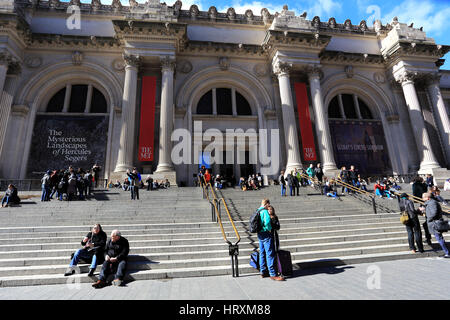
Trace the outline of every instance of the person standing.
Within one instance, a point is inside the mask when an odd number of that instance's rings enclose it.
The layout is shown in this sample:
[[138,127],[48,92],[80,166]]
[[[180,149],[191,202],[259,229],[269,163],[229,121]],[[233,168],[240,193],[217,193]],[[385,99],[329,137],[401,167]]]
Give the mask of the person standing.
[[290,196],[294,196],[295,195],[294,191],[295,183],[296,178],[293,176],[293,172],[291,171],[287,176],[287,182],[290,189]]
[[409,247],[412,253],[416,253],[416,249],[414,245],[414,239],[416,243],[419,252],[423,253],[424,251],[422,240],[422,235],[420,227],[419,218],[418,220],[417,212],[414,207],[414,203],[410,200],[408,195],[405,193],[400,194],[400,201],[399,205],[402,212],[406,211],[409,217],[408,221],[405,225],[408,235],[408,239]]
[[320,163],[318,163],[315,169],[314,168],[316,178],[317,178],[320,184],[323,182],[323,174],[324,176],[323,170]]
[[[423,194],[427,192],[427,185],[423,182],[423,178],[419,176],[417,176],[414,181],[412,188],[413,196],[417,198],[422,199]],[[427,244],[431,246],[432,244],[431,238],[431,234],[429,231],[428,224],[426,220],[424,220],[426,221],[422,224],[424,231]]]
[[138,188],[138,177],[134,169],[132,173],[128,170],[127,169],[127,174],[130,185],[129,183],[131,194],[131,200],[137,200],[139,199]]
[[50,191],[50,176],[51,172],[49,169],[44,175],[42,179],[41,180],[42,189],[41,202],[45,201],[49,201]]
[[100,170],[101,172],[101,167],[96,163],[95,163],[92,169],[93,173],[94,171],[95,188],[99,187],[98,186],[99,176]]
[[[347,184],[349,183],[349,176],[348,171],[347,171],[345,166],[344,165],[341,169],[340,174],[339,172],[339,177],[341,181]],[[349,192],[348,188],[343,185],[342,187],[341,194],[344,195],[344,189],[347,193]]]
[[260,206],[259,211],[259,225],[260,227],[257,234],[258,236],[260,253],[259,255],[260,273],[263,278],[270,276],[271,279],[277,281],[285,281],[284,277],[280,276],[277,276],[277,273],[275,269],[275,258],[274,240],[272,232],[272,220],[269,213],[268,209],[270,205],[269,199],[263,199]]
[[278,179],[279,182],[281,187],[281,196],[286,196],[286,181],[284,175],[284,171],[281,171],[280,175]]
[[109,275],[113,273],[115,274],[113,283],[115,286],[119,286],[122,284],[125,273],[129,251],[129,243],[127,239],[121,236],[120,230],[113,230],[111,233],[111,238],[107,242],[105,248],[105,260],[102,266],[99,277],[98,281],[91,286],[97,288],[104,288],[107,284],[107,279]]
[[445,241],[442,235],[442,232],[440,232],[435,228],[436,221],[442,219],[442,210],[439,203],[434,199],[432,197],[431,193],[427,193],[429,192],[423,194],[422,198],[425,202],[423,207],[420,210],[425,211],[429,232],[434,234],[434,235],[444,252],[443,258],[450,258],[449,251],[446,246]]
[[315,176],[315,171],[313,165],[314,164],[310,164],[310,165],[306,171],[308,176],[312,179],[310,181],[309,179],[309,184],[313,184],[313,180]]

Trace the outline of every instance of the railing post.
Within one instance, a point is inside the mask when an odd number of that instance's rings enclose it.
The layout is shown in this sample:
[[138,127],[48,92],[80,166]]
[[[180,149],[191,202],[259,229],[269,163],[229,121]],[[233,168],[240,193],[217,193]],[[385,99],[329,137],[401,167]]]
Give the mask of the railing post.
[[238,261],[239,249],[238,245],[237,244],[233,245],[230,242],[229,247],[229,253],[231,257],[231,264],[233,277],[239,277]]
[[375,197],[372,197],[372,202],[374,213],[375,214],[377,214],[376,204],[375,199]]

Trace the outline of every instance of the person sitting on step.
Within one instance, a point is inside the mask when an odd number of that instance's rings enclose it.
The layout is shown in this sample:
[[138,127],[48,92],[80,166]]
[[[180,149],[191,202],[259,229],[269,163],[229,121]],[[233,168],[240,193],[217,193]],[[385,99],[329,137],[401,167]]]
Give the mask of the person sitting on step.
[[97,288],[102,288],[106,286],[108,277],[111,273],[115,274],[113,282],[114,286],[119,286],[122,284],[125,274],[125,273],[129,251],[129,243],[127,239],[121,236],[120,230],[113,230],[111,233],[111,238],[107,242],[105,248],[105,260],[102,266],[99,277],[98,281],[91,286]]
[[20,202],[20,198],[18,197],[18,193],[17,189],[14,185],[10,184],[9,184],[8,188],[6,191],[5,195],[2,199],[2,200],[1,204],[3,209],[3,207],[7,207],[11,204],[19,204]]
[[86,261],[91,261],[90,270],[87,276],[93,276],[98,263],[102,263],[103,261],[104,248],[106,244],[107,236],[103,230],[100,224],[96,224],[89,233],[85,236],[81,242],[83,248],[79,249],[75,252],[67,270],[64,275],[69,276],[75,273],[74,267],[78,264],[79,260],[82,259]]

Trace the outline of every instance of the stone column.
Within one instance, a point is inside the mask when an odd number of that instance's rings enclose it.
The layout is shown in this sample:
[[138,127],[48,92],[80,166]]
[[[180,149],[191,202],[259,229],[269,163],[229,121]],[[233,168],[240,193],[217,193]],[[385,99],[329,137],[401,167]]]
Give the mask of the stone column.
[[290,82],[289,72],[292,66],[290,64],[278,62],[273,69],[278,78],[280,93],[282,115],[284,127],[287,159],[286,172],[302,167],[298,139],[297,133],[296,120]]
[[[19,63],[11,58],[3,59],[4,64],[0,64],[0,154],[2,153],[8,122],[10,116],[10,112],[19,80],[19,75],[21,71],[21,67]],[[6,76],[8,69],[10,74]],[[2,61],[1,56],[0,61]]]
[[140,57],[132,55],[124,55],[123,57],[126,65],[125,70],[125,80],[122,104],[122,123],[118,156],[115,172],[124,172],[134,166],[133,163],[135,146],[137,142],[135,139],[136,105],[138,70],[140,63]]
[[397,81],[401,84],[408,109],[414,133],[416,143],[421,162],[420,162],[419,174],[431,173],[432,169],[441,168],[434,155],[428,133],[426,129],[420,105],[415,88],[413,79],[415,78],[416,74],[405,72],[397,77]]
[[450,123],[445,104],[440,89],[439,84],[440,76],[436,74],[436,76],[429,78],[427,85],[428,92],[431,98],[433,111],[441,137],[443,146],[445,152],[447,164],[448,166],[450,163]]
[[162,67],[161,98],[160,122],[159,158],[156,173],[169,172],[174,172],[174,169],[171,158],[171,153],[172,147],[171,136],[173,129],[173,119],[174,115],[173,104],[174,74],[175,63],[168,55],[161,60]]
[[337,170],[336,164],[334,158],[330,132],[328,121],[327,113],[323,102],[323,98],[321,90],[320,77],[320,70],[317,68],[310,68],[308,73],[311,95],[315,117],[315,127],[321,155],[322,167],[325,172],[333,170]]

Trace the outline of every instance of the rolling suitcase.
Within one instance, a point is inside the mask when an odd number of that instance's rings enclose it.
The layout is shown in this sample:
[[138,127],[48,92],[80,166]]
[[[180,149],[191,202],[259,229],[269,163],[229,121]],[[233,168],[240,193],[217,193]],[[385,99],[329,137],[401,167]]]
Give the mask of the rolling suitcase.
[[292,276],[293,272],[292,265],[292,261],[290,252],[285,250],[280,250],[278,244],[278,235],[276,231],[275,230],[275,235],[274,244],[276,255],[276,262],[277,270],[281,275],[285,277],[288,276]]

